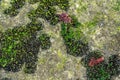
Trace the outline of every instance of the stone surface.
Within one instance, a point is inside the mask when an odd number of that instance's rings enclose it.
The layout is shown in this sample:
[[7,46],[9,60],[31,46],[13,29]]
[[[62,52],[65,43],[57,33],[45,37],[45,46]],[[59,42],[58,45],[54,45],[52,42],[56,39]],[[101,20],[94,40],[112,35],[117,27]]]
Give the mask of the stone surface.
[[[64,42],[60,33],[61,28],[60,27],[60,23],[54,26],[51,25],[46,21],[40,18],[41,19],[37,19],[42,22],[44,26],[44,28],[42,32],[47,34],[50,35],[51,38],[50,38],[52,45],[49,50],[44,50],[40,49],[38,56],[39,58],[37,64],[37,69],[35,73],[33,74],[26,74],[22,71],[24,70],[22,68],[21,71],[15,73],[11,72],[7,72],[1,69],[0,72],[0,79],[6,77],[10,78],[13,80],[87,80],[86,77],[86,71],[85,67],[82,66],[81,61],[81,57],[75,57],[67,54],[66,52],[66,48],[64,44]],[[82,28],[83,33],[84,31],[85,36],[89,41],[89,45],[91,50],[95,50],[98,49],[102,51],[106,59],[112,54],[120,54],[120,30],[118,30],[118,27],[120,27],[119,21],[120,19],[119,11],[116,11],[112,10],[112,6],[114,5],[117,0],[74,0],[70,0],[70,8],[67,13],[70,14],[77,16],[78,20],[84,24],[85,23],[92,20],[95,16],[99,16],[96,18],[99,20],[99,24],[97,24],[95,28],[89,29],[88,27]],[[20,12],[16,17],[12,17],[6,16],[2,13],[2,9],[1,11],[0,9],[0,30],[5,30],[9,28],[13,28],[15,26],[25,25],[31,21],[27,18],[26,13],[30,11],[33,7],[34,9],[34,5],[26,4],[20,11]],[[10,2],[8,2],[1,0],[5,3],[2,3],[2,7],[4,4],[4,8],[6,8],[9,3]],[[113,80],[120,80],[120,75],[118,76],[113,77]],[[64,12],[64,11],[57,9],[58,13]],[[1,5],[0,8],[1,9]]]

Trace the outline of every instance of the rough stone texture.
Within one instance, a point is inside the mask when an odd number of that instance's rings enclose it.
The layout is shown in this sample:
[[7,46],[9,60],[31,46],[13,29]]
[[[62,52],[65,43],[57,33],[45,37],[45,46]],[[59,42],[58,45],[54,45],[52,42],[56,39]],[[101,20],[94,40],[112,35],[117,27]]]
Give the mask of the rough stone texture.
[[[3,70],[0,70],[0,79],[3,77],[9,77],[13,79],[11,80],[86,80],[86,76],[85,72],[86,70],[81,64],[81,57],[75,57],[67,54],[66,51],[65,44],[64,46],[63,40],[60,34],[60,24],[54,25],[56,26],[51,26],[48,22],[42,19],[37,19],[40,21],[44,24],[44,28],[42,32],[45,33],[46,33],[51,36],[51,41],[52,45],[50,49],[43,51],[45,50],[40,49],[38,56],[39,58],[37,64],[37,69],[35,73],[33,74],[25,74],[21,68],[21,71],[15,73],[11,72],[7,72]],[[116,0],[70,0],[70,6],[71,6],[68,12],[66,13],[76,15],[79,21],[83,23],[90,21],[95,17],[93,16],[98,16],[99,24],[97,24],[95,28],[91,29],[86,28],[82,28],[83,31],[85,35],[85,37],[87,37],[89,41],[89,45],[92,51],[93,50],[98,49],[104,52],[104,56],[107,58],[112,54],[120,54],[120,31],[116,29],[120,26],[119,23],[120,17],[119,12],[112,10],[112,6],[115,4]],[[31,21],[27,18],[26,13],[37,5],[38,4],[32,5],[26,3],[26,5],[22,8],[20,12],[16,17],[12,17],[6,16],[3,14],[2,15],[2,10],[0,10],[0,28],[1,30],[5,30],[9,28],[13,28],[15,26],[19,26],[24,24],[24,25],[30,22]],[[1,7],[0,8],[4,5],[3,9],[6,8],[6,7],[9,2],[10,1],[6,2],[8,0],[5,0]],[[120,80],[120,75],[116,77],[113,77],[113,80]],[[59,13],[64,12],[56,7],[58,12]],[[93,31],[95,30],[95,32],[93,33],[89,33]]]

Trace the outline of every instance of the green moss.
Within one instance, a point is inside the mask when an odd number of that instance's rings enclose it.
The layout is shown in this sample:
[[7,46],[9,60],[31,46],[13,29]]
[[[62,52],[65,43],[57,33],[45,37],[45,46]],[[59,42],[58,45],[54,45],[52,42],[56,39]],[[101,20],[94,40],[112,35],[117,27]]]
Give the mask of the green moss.
[[63,10],[67,11],[69,7],[69,1],[67,0],[59,0],[55,2],[58,2],[58,6]]
[[39,16],[38,14],[37,16],[36,10],[33,10],[29,12],[28,15],[28,16],[31,21],[35,21]]
[[108,65],[110,69],[110,74],[113,75],[119,75],[120,73],[120,69],[119,71],[120,67],[120,63],[119,65],[120,61],[119,56],[117,55],[113,55],[109,57],[109,65]]
[[81,26],[83,25],[79,22],[78,23],[78,18],[77,20],[76,16],[69,16],[72,18],[72,22],[71,26],[75,27],[76,28],[80,27]]
[[82,39],[83,33],[79,30],[81,29],[76,28],[75,29],[73,25],[71,26],[68,24],[63,23],[62,25],[61,23],[61,35],[63,36],[64,42],[67,48],[67,53],[75,56],[81,56],[87,53],[88,49],[88,44],[84,41],[86,40],[82,41],[81,37]]
[[41,0],[29,0],[27,1],[31,4],[34,4],[40,1]]
[[39,39],[41,46],[42,49],[49,49],[51,45],[50,38],[47,34],[41,34],[39,37]]
[[16,16],[19,12],[20,11],[13,9],[15,8],[9,8],[4,10],[4,14],[10,15],[12,17]]
[[46,7],[48,6],[44,6],[44,3],[43,5],[39,5],[37,10],[36,11],[37,14],[35,14],[42,18],[48,21],[49,22],[51,22],[49,23],[53,25],[57,23],[58,23],[58,18],[56,14],[55,15],[56,11],[55,8],[50,6]]
[[96,66],[92,68],[87,68],[87,72],[88,80],[110,80],[110,74],[107,72],[106,67],[106,65],[105,67],[103,63],[100,65]]
[[11,0],[10,4],[11,4],[14,9],[18,9],[24,6],[25,2],[25,0]]
[[92,67],[88,65],[91,58],[93,57],[97,59],[103,56],[101,52],[97,50],[95,51],[93,51],[86,55],[82,60],[83,64],[87,69],[86,73],[87,75],[87,80],[111,80],[111,77],[114,75],[119,75],[120,74],[119,69],[120,65],[119,64],[120,58],[119,60],[118,55],[113,55],[109,57],[109,61],[107,64],[105,60],[102,62]]
[[36,18],[40,17],[46,20],[52,25],[54,25],[58,23],[59,21],[58,17],[56,13],[56,10],[54,6],[57,6],[64,10],[67,10],[69,6],[68,1],[69,0],[51,0],[53,1],[49,0],[41,0],[39,3],[38,8],[35,10],[31,11],[28,15],[31,20],[35,20]]
[[91,68],[88,64],[91,58],[93,57],[97,59],[101,57],[102,57],[102,55],[100,51],[96,50],[97,51],[93,51],[88,54],[84,59],[83,62],[84,60],[84,65],[87,69],[86,73],[87,75],[87,80],[110,80],[111,76],[109,72],[109,69],[107,63],[104,61],[92,67]]
[[117,0],[115,5],[113,7],[114,10],[119,11],[120,11],[120,1],[118,0]]
[[2,55],[0,59],[0,65],[2,65],[4,67],[8,64],[12,62],[14,59],[14,58],[18,52],[19,50],[16,49],[17,46],[21,47],[21,43],[22,44],[20,41],[21,39],[21,42],[23,38],[24,39],[25,36],[27,35],[28,35],[29,34],[25,33],[26,34],[24,37],[24,35],[17,36],[19,35],[18,34],[25,34],[23,33],[25,32],[22,32],[17,34],[13,34],[15,33],[11,31],[13,30],[10,29],[8,30],[6,31],[8,32],[3,33],[2,37],[1,38],[1,46],[2,44],[1,48],[2,54],[0,55]]
[[7,9],[4,10],[4,14],[10,15],[12,17],[16,16],[19,12],[18,8],[19,9],[22,8],[25,4],[25,0],[11,0],[10,4],[12,5]]
[[91,52],[85,57],[84,61],[85,59],[84,64],[85,62],[84,66],[88,67],[88,64],[91,58],[94,57],[97,59],[98,58],[102,57],[103,56],[99,50],[96,50]]
[[98,15],[94,17],[91,21],[84,23],[84,27],[85,26],[90,29],[90,30],[95,28],[98,23],[100,19],[99,19]]
[[0,51],[2,52],[2,55],[0,59],[0,66],[2,66],[5,70],[9,71],[13,71],[14,72],[19,71],[23,64],[25,63],[25,73],[34,73],[36,69],[36,64],[35,64],[37,60],[37,55],[39,51],[40,44],[38,39],[36,37],[37,31],[41,30],[40,25],[39,23],[31,22],[33,23],[29,23],[27,26],[15,27],[17,28],[7,30],[4,34],[3,32],[4,35],[2,35],[1,40],[0,42],[2,46]]
[[19,55],[19,52],[22,51],[22,48],[25,42],[31,38],[31,35],[35,34],[37,30],[38,31],[41,30],[41,27],[39,23],[33,23],[35,22],[28,24],[26,28],[26,26],[18,27],[17,27],[13,29],[9,29],[3,33],[0,40],[1,46],[1,50],[2,54],[1,54],[2,56],[0,58],[0,65],[4,67],[8,64],[12,62],[12,60],[13,62],[15,58],[13,58],[17,55]]

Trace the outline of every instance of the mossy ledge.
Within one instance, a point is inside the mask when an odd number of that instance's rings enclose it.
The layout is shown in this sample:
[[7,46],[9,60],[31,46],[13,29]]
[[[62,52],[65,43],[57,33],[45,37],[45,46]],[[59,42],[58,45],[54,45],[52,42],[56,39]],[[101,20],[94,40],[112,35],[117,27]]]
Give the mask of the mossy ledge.
[[65,45],[66,45],[68,55],[69,54],[75,56],[82,56],[87,54],[89,50],[88,43],[85,41],[84,41],[81,39],[83,35],[82,31],[78,30],[80,31],[76,31],[74,30],[82,26],[81,23],[79,23],[76,19],[72,19],[74,20],[73,23],[64,23],[64,21],[61,25],[61,34],[64,40]]
[[[5,69],[7,71],[11,71],[15,72],[19,71],[24,63],[25,63],[25,65],[24,72],[27,73],[34,73],[36,69],[36,65],[37,57],[39,50],[40,46],[42,47],[43,45],[45,46],[49,46],[49,47],[45,48],[43,47],[44,49],[48,49],[50,46],[50,40],[49,37],[40,36],[43,38],[41,39],[40,37],[39,39],[35,36],[37,36],[37,32],[41,30],[42,30],[42,28],[41,23],[33,22],[32,22],[30,23],[25,26],[16,27],[12,29],[9,29],[2,33],[0,41],[0,46],[1,44],[0,52],[1,56],[0,57],[0,64],[1,68]],[[45,40],[47,40],[46,44],[44,44]]]

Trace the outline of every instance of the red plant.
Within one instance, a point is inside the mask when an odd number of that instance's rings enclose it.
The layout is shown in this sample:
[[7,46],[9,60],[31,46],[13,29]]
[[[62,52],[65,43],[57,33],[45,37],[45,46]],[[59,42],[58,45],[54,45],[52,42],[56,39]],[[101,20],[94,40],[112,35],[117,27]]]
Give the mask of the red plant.
[[98,64],[103,61],[104,61],[104,57],[99,57],[101,58],[95,59],[93,56],[90,60],[89,65],[90,66],[92,67]]
[[59,20],[64,22],[65,23],[71,23],[71,17],[68,17],[70,16],[66,13],[61,13],[63,14],[59,14]]

